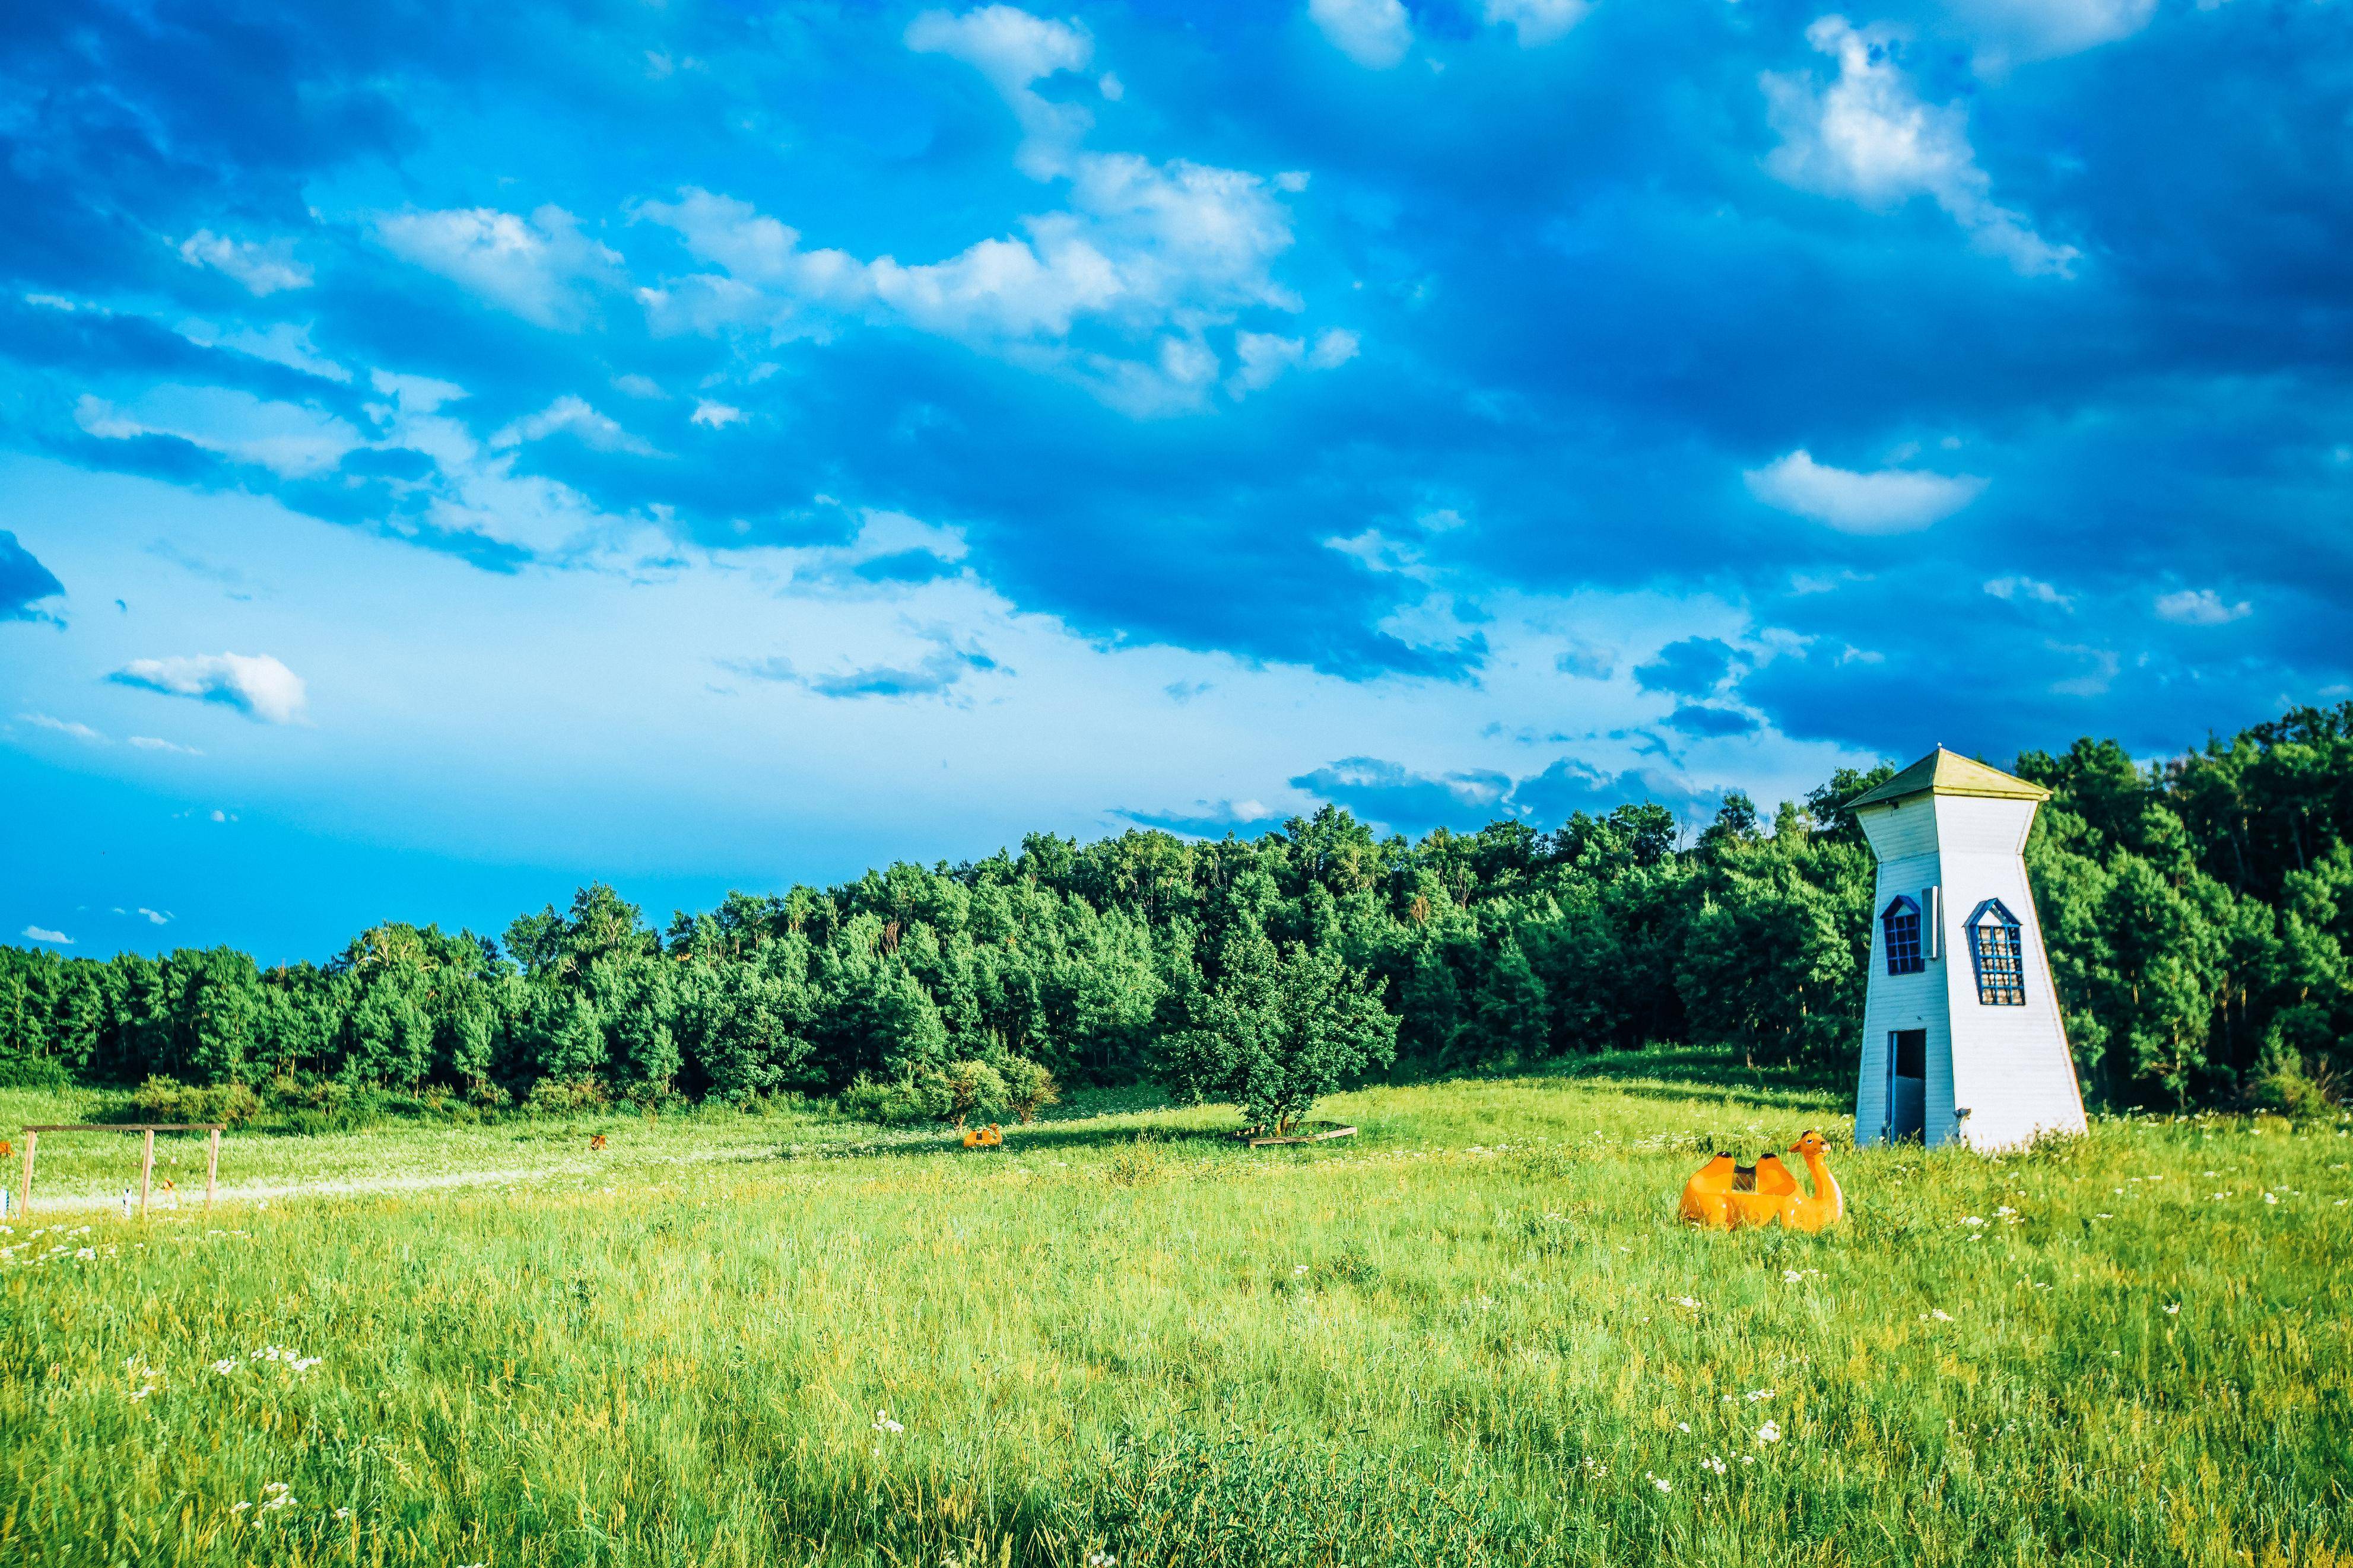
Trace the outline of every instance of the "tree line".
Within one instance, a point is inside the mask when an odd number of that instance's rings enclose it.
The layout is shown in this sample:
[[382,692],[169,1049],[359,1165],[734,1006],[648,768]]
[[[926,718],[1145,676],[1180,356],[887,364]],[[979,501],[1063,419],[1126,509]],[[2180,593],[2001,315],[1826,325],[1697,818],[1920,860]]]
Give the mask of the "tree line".
[[[1000,1081],[1108,1084],[1153,1078],[1183,1096],[1241,1101],[1256,1121],[1292,1121],[1317,1091],[1393,1061],[1414,1073],[1489,1070],[1663,1042],[1730,1043],[1759,1061],[1846,1065],[1856,1053],[1872,929],[1873,859],[1844,803],[1893,770],[1843,771],[1767,821],[1738,793],[1703,827],[1653,803],[1577,816],[1551,832],[1507,819],[1474,832],[1383,837],[1332,805],[1256,838],[1198,842],[1143,829],[1085,845],[1050,833],[961,866],[895,864],[841,885],[728,898],[658,928],[607,885],[516,920],[496,938],[392,921],[365,930],[332,960],[265,968],[229,947],[95,960],[0,947],[0,1082],[142,1081],[265,1087],[322,1101],[370,1089],[433,1093],[473,1104],[842,1093],[934,1104],[981,1063]],[[2287,715],[2150,766],[2109,740],[2020,755],[2010,770],[2053,790],[2026,852],[2073,1049],[2094,1103],[2168,1108],[2329,1093],[2353,1047],[2353,703]]]

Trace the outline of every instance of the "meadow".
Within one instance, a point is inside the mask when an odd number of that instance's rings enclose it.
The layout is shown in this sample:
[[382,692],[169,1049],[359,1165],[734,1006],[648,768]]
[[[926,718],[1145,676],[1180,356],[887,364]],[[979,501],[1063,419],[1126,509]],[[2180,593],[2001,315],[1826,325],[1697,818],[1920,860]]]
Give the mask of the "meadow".
[[[12,1563],[915,1564],[1856,1563],[2353,1563],[2353,1179],[2348,1123],[2221,1117],[2098,1121],[2090,1135],[2000,1161],[1947,1150],[1834,1151],[1851,1215],[1825,1236],[1691,1234],[1672,1217],[1680,1183],[1710,1149],[1785,1147],[1808,1124],[1846,1142],[1839,1093],[1691,1056],[1605,1061],[1598,1073],[1372,1089],[1326,1102],[1359,1136],[1314,1148],[1237,1148],[1229,1110],[1158,1108],[1146,1093],[1084,1098],[987,1152],[800,1110],[229,1139],[222,1204],[125,1222],[105,1206],[40,1208],[0,1239],[0,1561]],[[92,1201],[115,1194],[136,1140],[58,1140],[42,1150],[43,1194]],[[97,1097],[0,1096],[5,1127],[107,1110]]]

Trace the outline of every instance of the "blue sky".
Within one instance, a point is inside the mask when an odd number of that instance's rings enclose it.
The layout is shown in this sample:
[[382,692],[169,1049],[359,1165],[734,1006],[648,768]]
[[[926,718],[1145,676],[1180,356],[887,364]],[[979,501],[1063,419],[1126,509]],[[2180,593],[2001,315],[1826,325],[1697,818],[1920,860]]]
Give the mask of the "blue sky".
[[1756,0],[1330,0],[1235,6],[548,5],[20,5],[0,24],[0,930],[87,954],[229,941],[274,958],[322,953],[385,917],[489,929],[596,876],[664,912],[892,859],[980,856],[1031,829],[1248,831],[1327,798],[1405,832],[1653,798],[1703,811],[1728,786],[1793,797],[1837,767],[1948,745],[1997,758],[2094,731],[2152,755],[2353,688],[2353,5],[2303,0],[1932,0],[1840,9]]

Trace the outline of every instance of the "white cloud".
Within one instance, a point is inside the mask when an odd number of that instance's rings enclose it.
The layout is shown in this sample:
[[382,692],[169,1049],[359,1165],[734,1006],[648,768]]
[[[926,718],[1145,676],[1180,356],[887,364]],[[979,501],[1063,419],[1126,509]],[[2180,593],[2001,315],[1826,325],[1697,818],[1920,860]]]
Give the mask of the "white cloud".
[[304,681],[274,657],[226,654],[135,659],[110,677],[116,682],[169,694],[223,703],[264,721],[287,725],[301,721],[307,695]]
[[371,372],[370,384],[380,395],[394,399],[399,413],[413,416],[431,415],[443,405],[468,396],[465,389],[454,384],[419,375],[400,374],[379,369]]
[[[640,204],[632,216],[677,231],[690,254],[710,268],[638,290],[656,331],[764,331],[774,336],[821,336],[849,321],[914,326],[1030,368],[1084,383],[1106,402],[1139,416],[1201,406],[1225,370],[1205,335],[1251,309],[1298,312],[1303,302],[1271,277],[1271,262],[1293,244],[1290,217],[1277,193],[1304,188],[1304,174],[1262,175],[1189,162],[1083,150],[1079,143],[1092,121],[1082,109],[1049,102],[1034,89],[1039,79],[1089,67],[1094,45],[1083,28],[996,5],[958,16],[925,11],[907,27],[908,47],[972,64],[1007,103],[1026,132],[1016,163],[1034,179],[1068,184],[1064,206],[1019,217],[1010,232],[983,238],[941,259],[911,262],[804,245],[801,232],[735,198],[690,186],[672,201]],[[1068,341],[1082,321],[1112,329],[1083,351]]]
[[2023,576],[2010,576],[1987,581],[1982,587],[1987,594],[2008,602],[2038,603],[2063,609],[2072,608],[2072,598],[2047,583]]
[[200,750],[160,738],[134,735],[128,738],[128,744],[136,749],[163,752],[193,756],[200,756],[204,754]]
[[1772,123],[1783,139],[1766,162],[1773,174],[1792,185],[1885,209],[1926,195],[1970,236],[1978,248],[2005,259],[2020,274],[2069,276],[2079,253],[2072,247],[2051,245],[2033,231],[2022,215],[1992,200],[1989,176],[1975,163],[1964,107],[1927,105],[1917,97],[1899,64],[1899,38],[1885,26],[1857,30],[1840,16],[1815,21],[1806,34],[1815,49],[1838,59],[1839,79],[1820,92],[1808,76],[1767,73],[1761,78]]
[[2120,657],[2112,650],[2086,645],[2075,645],[2050,642],[2045,645],[2055,653],[2073,656],[2089,661],[2090,668],[2082,674],[2052,682],[2051,689],[2056,694],[2086,697],[2100,696],[2107,692],[2120,668]]
[[[1080,105],[1050,102],[1034,90],[1034,82],[1060,72],[1083,70],[1092,59],[1092,41],[1085,30],[1075,24],[1045,20],[1007,5],[990,5],[956,16],[936,9],[917,15],[903,35],[906,46],[916,52],[943,54],[976,68],[1012,109],[1026,135],[1016,163],[1033,177],[1045,178],[1060,172],[1064,156],[1093,123],[1091,115]],[[1115,100],[1121,96],[1114,78],[1104,78],[1103,96]]]
[[401,258],[452,280],[469,291],[538,324],[550,327],[577,327],[588,313],[591,289],[617,279],[619,254],[578,232],[577,219],[560,207],[543,205],[526,218],[488,207],[380,214],[374,222],[378,241]]
[[1236,355],[1240,366],[1226,382],[1229,393],[1238,398],[1252,391],[1262,390],[1293,368],[1332,369],[1356,356],[1359,345],[1356,333],[1334,328],[1321,335],[1311,349],[1303,339],[1242,331],[1236,335]]
[[716,429],[745,421],[749,416],[741,409],[711,400],[699,400],[691,418],[692,424]]
[[1322,542],[1324,547],[1352,558],[1367,570],[1377,574],[1395,574],[1427,583],[1435,581],[1438,572],[1425,561],[1419,548],[1411,542],[1391,539],[1377,528],[1369,528],[1353,536],[1326,538]]
[[1758,469],[1746,470],[1743,477],[1751,494],[1766,504],[1850,533],[1873,535],[1910,532],[1924,529],[1967,506],[1988,485],[1986,479],[1892,468],[1870,472],[1851,471],[1818,463],[1801,447]]
[[1309,0],[1308,15],[1330,42],[1359,65],[1375,69],[1388,69],[1400,62],[1414,41],[1410,19],[1399,0]]
[[2246,600],[2226,605],[2212,588],[2185,589],[2158,596],[2154,603],[2156,613],[2167,621],[2188,626],[2209,626],[2226,624],[2249,616],[2252,606]]
[[193,321],[180,327],[181,334],[204,346],[220,348],[290,368],[344,385],[353,379],[350,370],[321,354],[310,339],[308,326],[286,321],[274,322],[262,331],[244,326],[226,332],[219,331],[207,322]]
[[1592,9],[1591,0],[1484,0],[1484,19],[1490,26],[1509,25],[1515,29],[1521,47],[1535,47],[1555,41],[1571,31]]
[[148,436],[173,437],[228,458],[265,467],[286,478],[301,478],[334,468],[345,454],[364,443],[358,431],[337,416],[306,405],[260,399],[246,392],[224,387],[159,384],[121,406],[85,393],[75,404],[75,420],[87,434],[104,439],[129,439]]
[[190,236],[176,247],[183,260],[193,266],[213,268],[240,283],[256,296],[310,287],[314,279],[311,268],[293,259],[290,241],[283,238],[262,242],[235,240],[206,229]]
[[142,906],[135,911],[152,924],[159,927],[168,923],[175,917],[169,912],[164,912]]
[[19,721],[39,728],[68,735],[75,739],[94,743],[107,743],[107,736],[83,723],[61,720],[48,714],[34,712],[20,712],[16,716]]
[[653,447],[576,395],[565,395],[557,398],[543,410],[513,421],[492,435],[491,444],[493,448],[504,449],[559,434],[569,434],[586,445],[600,450],[625,451],[644,455],[652,453]]
[[[1193,402],[1216,375],[1215,362],[1200,375],[1200,330],[1253,306],[1295,311],[1301,302],[1271,278],[1271,261],[1293,242],[1288,216],[1258,175],[1182,161],[1158,164],[1131,154],[1080,153],[1069,161],[1070,206],[1022,219],[1022,235],[983,240],[942,261],[907,265],[887,255],[867,262],[838,249],[802,250],[798,232],[733,198],[691,188],[674,204],[645,204],[638,216],[679,231],[690,252],[726,271],[676,281],[645,297],[656,328],[709,331],[735,323],[786,331],[842,316],[900,322],[1092,382],[1106,399],[1141,412]],[[1152,342],[1144,358],[1070,354],[1064,342],[1080,319],[1097,319]]]
[[2156,0],[1946,0],[1946,8],[1979,43],[1977,63],[1979,71],[1995,75],[2016,64],[2069,55],[2129,37],[2145,27],[2156,13]]
[[20,934],[25,939],[58,945],[74,945],[74,939],[60,931],[28,924],[22,931]]

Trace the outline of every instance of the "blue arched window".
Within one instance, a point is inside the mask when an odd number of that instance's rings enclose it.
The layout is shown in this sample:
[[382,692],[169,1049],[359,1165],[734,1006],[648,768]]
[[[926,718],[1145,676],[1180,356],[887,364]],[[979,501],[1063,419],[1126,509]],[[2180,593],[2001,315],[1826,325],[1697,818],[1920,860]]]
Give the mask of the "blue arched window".
[[1988,899],[1978,905],[1966,922],[1981,1005],[2025,1005],[2025,994],[2020,921],[1998,899]]
[[1922,973],[1925,967],[1922,944],[1922,921],[1920,908],[1910,897],[1898,895],[1883,910],[1882,917],[1888,974],[1894,975]]

